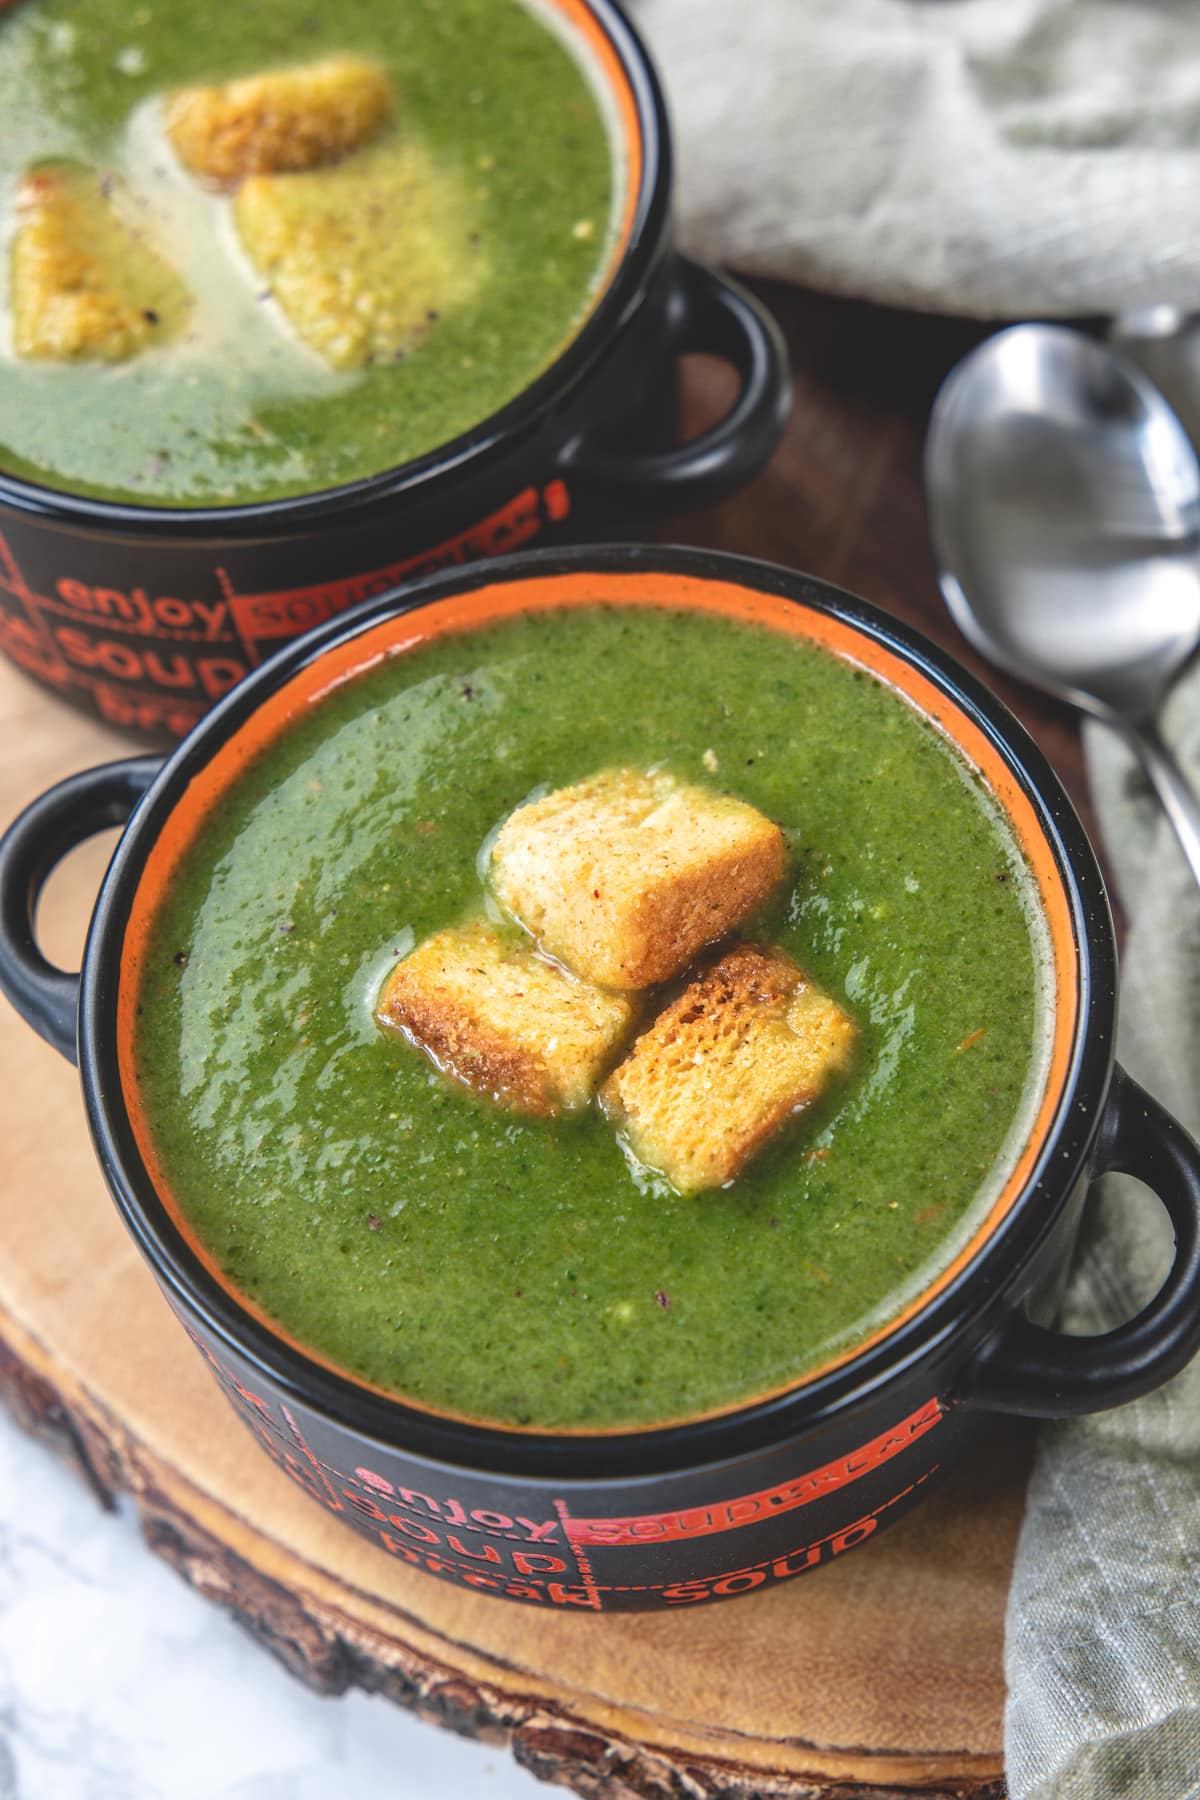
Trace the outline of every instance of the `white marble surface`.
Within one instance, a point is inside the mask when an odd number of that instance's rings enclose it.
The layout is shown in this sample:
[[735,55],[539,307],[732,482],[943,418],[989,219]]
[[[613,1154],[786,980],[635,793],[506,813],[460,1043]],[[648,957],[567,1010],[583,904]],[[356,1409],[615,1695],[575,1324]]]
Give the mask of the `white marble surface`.
[[105,1513],[78,1479],[0,1413],[0,1800],[343,1800],[525,1800],[563,1790],[546,1788],[514,1764],[506,1751],[471,1744],[417,1720],[386,1701],[357,1694],[326,1700],[311,1694],[143,1546],[132,1512]]

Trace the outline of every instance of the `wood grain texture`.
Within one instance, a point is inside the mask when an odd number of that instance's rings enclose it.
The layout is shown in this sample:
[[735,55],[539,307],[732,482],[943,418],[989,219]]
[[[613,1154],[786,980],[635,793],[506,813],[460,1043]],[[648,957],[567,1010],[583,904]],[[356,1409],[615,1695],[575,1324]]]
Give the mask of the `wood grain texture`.
[[[605,1800],[989,1800],[1001,1800],[1002,1618],[1028,1460],[1028,1433],[999,1423],[990,1450],[873,1546],[791,1585],[683,1615],[555,1618],[450,1586],[397,1565],[306,1501],[254,1446],[217,1392],[119,1224],[91,1153],[75,1072],[0,1009],[0,1122],[7,1168],[0,1201],[0,1388],[15,1418],[79,1468],[101,1499],[131,1495],[148,1544],[310,1685],[329,1694],[360,1685],[450,1728],[505,1743],[532,1772]],[[937,380],[975,332],[778,290],[769,294],[789,330],[799,376],[796,414],[782,453],[747,494],[668,535],[790,562],[864,593],[964,654],[939,606],[920,513],[919,454],[924,415]],[[130,750],[128,743],[53,702],[4,665],[0,667],[0,818],[68,771]],[[52,881],[41,911],[42,940],[64,966],[73,966],[108,845],[98,842],[75,854]],[[1085,797],[1074,729],[1060,710],[1004,688],[1082,801]],[[688,371],[688,416],[698,421],[720,396],[722,374],[701,365]]]

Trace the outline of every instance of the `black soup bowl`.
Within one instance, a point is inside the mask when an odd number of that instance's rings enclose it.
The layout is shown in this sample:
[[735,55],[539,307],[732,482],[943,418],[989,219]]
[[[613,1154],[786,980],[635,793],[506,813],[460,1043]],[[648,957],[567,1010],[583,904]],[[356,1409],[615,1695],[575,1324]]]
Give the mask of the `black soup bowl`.
[[[212,704],[283,643],[370,597],[434,570],[514,551],[529,542],[586,541],[621,525],[704,508],[744,486],[764,465],[782,436],[792,397],[786,350],[778,327],[757,300],[722,274],[677,252],[672,242],[672,140],[661,88],[648,52],[614,0],[549,0],[561,25],[606,97],[626,181],[624,209],[604,278],[587,319],[548,368],[505,407],[422,458],[345,486],[257,504],[175,509],[86,498],[0,472],[0,650],[56,693],[106,721],[159,742],[183,736]],[[738,390],[725,416],[693,440],[678,444],[674,408],[678,361],[699,352],[732,365]]]
[[[688,551],[623,547],[528,553],[429,580],[376,600],[282,651],[219,704],[164,764],[145,757],[73,775],[30,805],[0,844],[0,986],[33,1027],[80,1067],[88,1121],[111,1194],[172,1307],[234,1409],[266,1453],[322,1506],[404,1562],[448,1580],[530,1604],[586,1611],[675,1609],[788,1581],[866,1542],[903,1513],[1005,1413],[1052,1418],[1108,1408],[1147,1392],[1179,1370],[1200,1344],[1200,1151],[1152,1099],[1113,1066],[1116,954],[1103,884],[1083,830],[1051,769],[1005,708],[946,656],[863,602],[813,579],[762,564]],[[1033,1121],[986,1213],[937,1273],[873,1334],[781,1391],[687,1422],[609,1433],[555,1432],[473,1423],[410,1404],[339,1371],[246,1303],[195,1239],[145,1154],[129,1050],[139,943],[192,821],[300,708],[374,658],[511,614],[596,602],[625,606],[664,605],[756,621],[823,646],[892,686],[954,742],[1007,817],[1036,883],[1047,927],[1051,1030]],[[1125,1170],[1152,1188],[1174,1224],[1175,1259],[1159,1291],[1137,1317],[1102,1336],[1080,1339],[1054,1331],[1052,1321],[1089,1182],[1107,1170]],[[126,827],[100,890],[79,976],[53,969],[38,950],[33,922],[39,889],[57,861],[88,835],[123,822]]]

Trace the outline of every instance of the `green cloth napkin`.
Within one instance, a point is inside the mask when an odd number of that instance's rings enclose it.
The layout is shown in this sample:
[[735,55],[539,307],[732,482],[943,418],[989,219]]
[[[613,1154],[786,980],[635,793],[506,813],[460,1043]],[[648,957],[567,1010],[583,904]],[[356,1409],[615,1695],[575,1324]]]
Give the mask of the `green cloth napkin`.
[[[1200,1800],[1200,1364],[1200,1359],[1155,1394],[1105,1414],[1047,1426],[1040,1436],[1010,1594],[1006,1639],[1008,1777],[1011,1800]],[[1200,1137],[1200,896],[1163,814],[1120,738],[1102,726],[1088,724],[1085,740],[1092,791],[1129,930],[1123,962],[1118,1055],[1126,1070]],[[1123,1320],[1152,1293],[1170,1257],[1171,1230],[1161,1209],[1127,1178],[1109,1177],[1103,1184],[1085,1225],[1060,1322],[1066,1329],[1094,1334]],[[1193,666],[1174,690],[1163,723],[1195,781],[1200,781],[1200,666]]]

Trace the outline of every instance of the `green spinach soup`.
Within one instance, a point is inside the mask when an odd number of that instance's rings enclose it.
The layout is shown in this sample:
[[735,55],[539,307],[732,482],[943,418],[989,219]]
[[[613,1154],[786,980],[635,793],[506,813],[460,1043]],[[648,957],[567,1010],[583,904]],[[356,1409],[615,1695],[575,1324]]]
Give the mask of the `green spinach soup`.
[[[893,1320],[959,1252],[1011,1174],[1045,1088],[1050,1011],[1045,924],[1032,873],[990,790],[936,724],[884,681],[808,639],[694,609],[605,603],[599,576],[595,603],[527,612],[424,642],[332,684],[255,754],[200,822],[151,912],[137,963],[131,1065],[153,1163],[192,1232],[233,1288],[327,1362],[428,1409],[519,1427],[576,1430],[642,1427],[721,1410],[791,1383]],[[432,934],[481,915],[486,847],[523,801],[605,769],[647,768],[754,808],[783,831],[785,877],[735,937],[776,945],[854,1025],[851,1071],[726,1184],[685,1197],[627,1155],[599,1105],[549,1119],[503,1109],[450,1081],[411,1045],[376,1028],[375,998],[397,963]]]
[[589,66],[566,0],[343,0],[334,8],[297,0],[220,0],[201,8],[124,0],[23,0],[0,11],[0,239],[0,470],[83,495],[183,508],[248,503],[325,489],[408,463],[476,425],[532,383],[574,336],[604,284],[621,235],[629,185],[612,102]]

